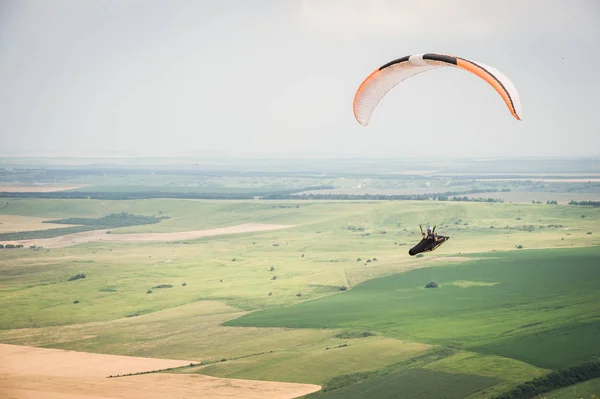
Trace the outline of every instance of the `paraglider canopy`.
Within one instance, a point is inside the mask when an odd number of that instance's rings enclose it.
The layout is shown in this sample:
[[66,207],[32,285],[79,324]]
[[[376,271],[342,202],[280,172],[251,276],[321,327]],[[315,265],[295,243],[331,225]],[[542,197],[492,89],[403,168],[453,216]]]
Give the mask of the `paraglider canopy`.
[[355,117],[361,125],[367,126],[372,114],[380,101],[392,88],[406,79],[421,73],[441,67],[453,67],[462,69],[473,74],[487,82],[501,96],[512,115],[518,120],[522,120],[520,97],[514,85],[504,74],[492,67],[479,62],[453,56],[434,53],[425,53],[423,54],[415,54],[396,59],[380,67],[371,73],[362,83],[357,90],[354,98],[353,107]]

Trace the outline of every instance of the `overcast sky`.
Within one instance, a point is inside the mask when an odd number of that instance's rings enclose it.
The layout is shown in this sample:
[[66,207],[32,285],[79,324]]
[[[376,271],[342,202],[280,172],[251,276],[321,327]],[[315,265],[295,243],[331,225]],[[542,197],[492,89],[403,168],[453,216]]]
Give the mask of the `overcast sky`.
[[[211,154],[236,156],[347,155],[378,156],[600,156],[600,0],[418,0],[239,0],[199,1],[141,0],[0,0],[0,155],[111,155],[174,156]],[[411,78],[389,92],[374,113],[369,126],[363,127],[353,117],[352,102],[357,87],[372,70],[397,57],[422,52],[441,52],[469,58],[496,67],[511,79],[520,93],[524,120],[514,120],[501,98],[489,85],[467,72],[452,68],[442,68]]]

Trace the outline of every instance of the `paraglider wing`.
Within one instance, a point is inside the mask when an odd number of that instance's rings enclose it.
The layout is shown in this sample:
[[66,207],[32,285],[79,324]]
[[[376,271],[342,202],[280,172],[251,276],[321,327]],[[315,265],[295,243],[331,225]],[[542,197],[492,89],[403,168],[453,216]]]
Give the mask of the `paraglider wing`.
[[397,59],[386,64],[375,70],[361,83],[354,97],[353,108],[355,117],[361,125],[367,126],[373,112],[381,100],[390,90],[403,81],[415,75],[441,67],[453,67],[462,69],[472,73],[490,84],[502,98],[511,113],[517,120],[521,120],[521,107],[519,95],[514,85],[506,76],[496,69],[483,63],[452,56],[433,53],[415,54]]

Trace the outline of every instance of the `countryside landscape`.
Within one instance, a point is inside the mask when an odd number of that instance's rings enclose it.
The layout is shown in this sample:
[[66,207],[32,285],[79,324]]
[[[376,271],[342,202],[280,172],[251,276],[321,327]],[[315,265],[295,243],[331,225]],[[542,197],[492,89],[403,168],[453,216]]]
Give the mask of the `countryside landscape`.
[[598,134],[600,37],[600,2],[596,0],[293,0],[289,1],[43,0],[0,0],[0,399],[600,399],[600,138]]
[[[0,163],[0,311],[1,389],[4,397],[130,397],[136,393],[142,397],[339,398],[533,398],[540,391],[544,398],[590,398],[600,393],[600,238],[600,159],[449,159],[400,161],[364,158],[231,160],[151,159],[1,158]],[[421,239],[420,226],[432,225],[452,239],[434,251],[411,257],[407,251]]]

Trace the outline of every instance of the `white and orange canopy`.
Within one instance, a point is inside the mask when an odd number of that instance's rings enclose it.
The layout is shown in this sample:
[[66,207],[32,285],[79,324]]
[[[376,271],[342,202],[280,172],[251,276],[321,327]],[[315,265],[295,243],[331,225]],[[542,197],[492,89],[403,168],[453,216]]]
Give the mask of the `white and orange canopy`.
[[362,83],[356,92],[353,104],[354,114],[358,122],[364,126],[368,125],[371,116],[381,99],[395,86],[406,79],[421,73],[441,67],[457,67],[472,73],[484,80],[494,88],[503,99],[512,115],[518,120],[522,119],[520,97],[514,85],[506,76],[496,69],[482,63],[453,56],[433,53],[425,53],[406,56],[387,63],[371,73]]

